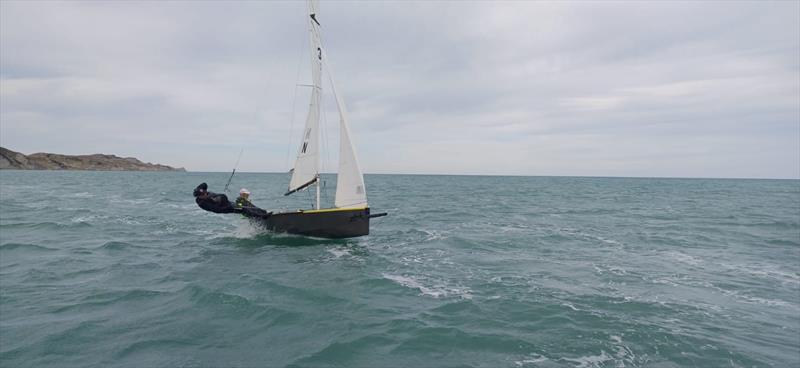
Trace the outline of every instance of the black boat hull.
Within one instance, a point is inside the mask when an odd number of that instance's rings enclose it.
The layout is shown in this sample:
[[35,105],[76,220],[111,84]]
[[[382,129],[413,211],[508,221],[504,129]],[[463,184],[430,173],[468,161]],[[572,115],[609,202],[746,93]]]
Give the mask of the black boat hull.
[[273,232],[286,233],[325,238],[348,238],[369,235],[370,208],[355,209],[328,209],[278,213],[273,213],[267,216],[248,216],[253,221],[259,225]]
[[369,235],[370,218],[386,216],[386,213],[370,214],[370,207],[354,208],[335,208],[312,210],[300,210],[293,212],[273,213],[254,206],[239,207],[230,202],[224,194],[209,192],[207,183],[202,183],[195,188],[193,195],[198,206],[207,211],[215,213],[235,213],[243,215],[261,227],[274,232],[286,233],[325,238],[347,238]]

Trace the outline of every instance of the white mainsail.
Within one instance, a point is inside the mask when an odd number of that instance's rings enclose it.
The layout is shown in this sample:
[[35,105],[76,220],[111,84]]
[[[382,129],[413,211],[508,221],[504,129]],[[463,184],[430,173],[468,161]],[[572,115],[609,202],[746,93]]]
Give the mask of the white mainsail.
[[301,143],[292,173],[289,188],[289,193],[302,189],[317,181],[321,158],[319,153],[320,133],[319,124],[321,101],[322,49],[320,35],[320,25],[317,19],[318,1],[312,0],[308,2],[308,24],[310,35],[312,78],[312,90],[308,113]]

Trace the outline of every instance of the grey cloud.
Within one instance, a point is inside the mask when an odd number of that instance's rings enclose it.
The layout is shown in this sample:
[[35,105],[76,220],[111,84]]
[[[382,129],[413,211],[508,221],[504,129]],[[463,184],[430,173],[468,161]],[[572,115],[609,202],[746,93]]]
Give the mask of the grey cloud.
[[[485,173],[489,174],[800,177],[800,4],[793,2],[548,3],[544,2],[323,2],[320,18],[331,63],[351,112],[353,131],[367,172]],[[227,170],[241,146],[247,147],[241,170],[284,171],[297,69],[306,83],[308,56],[302,2],[13,2],[0,3],[0,142],[15,150],[85,153],[87,142],[110,136],[98,149],[184,166],[192,170]],[[305,117],[306,92],[300,89],[295,104],[295,133]],[[335,109],[328,100],[328,139],[335,148]]]

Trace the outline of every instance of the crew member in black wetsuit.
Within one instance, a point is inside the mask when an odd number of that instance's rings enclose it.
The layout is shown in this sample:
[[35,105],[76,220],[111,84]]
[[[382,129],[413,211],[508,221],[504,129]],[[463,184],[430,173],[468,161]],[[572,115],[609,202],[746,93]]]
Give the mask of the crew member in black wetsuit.
[[196,199],[196,203],[203,209],[215,213],[230,213],[237,212],[232,205],[225,194],[221,194],[210,192],[208,192],[208,187],[206,183],[202,183],[194,190],[193,194]]
[[[249,200],[249,192],[238,199],[235,205],[229,201],[226,195],[212,192],[208,192],[208,187],[206,183],[202,183],[195,188],[193,194],[198,206],[207,211],[217,213],[240,213],[248,217],[261,218],[270,216],[272,212],[266,211],[253,205]],[[241,206],[239,199],[243,199]],[[247,189],[242,190],[246,192]]]

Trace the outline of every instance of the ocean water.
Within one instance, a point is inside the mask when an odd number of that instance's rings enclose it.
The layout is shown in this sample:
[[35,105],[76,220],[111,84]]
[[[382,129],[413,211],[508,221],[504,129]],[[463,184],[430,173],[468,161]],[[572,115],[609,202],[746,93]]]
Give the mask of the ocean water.
[[[4,171],[0,173],[0,367],[715,367],[800,367],[800,183],[796,180],[751,180],[366,175],[370,206],[390,216],[373,220],[370,236],[343,241],[264,233],[240,216],[206,213],[195,206],[190,191],[203,180],[219,192],[227,179],[227,173],[52,172]],[[313,198],[308,193],[282,197],[288,178],[282,174],[238,174],[232,185],[251,189],[255,203],[270,210],[307,207]],[[325,201],[332,201],[334,177],[326,177]]]

